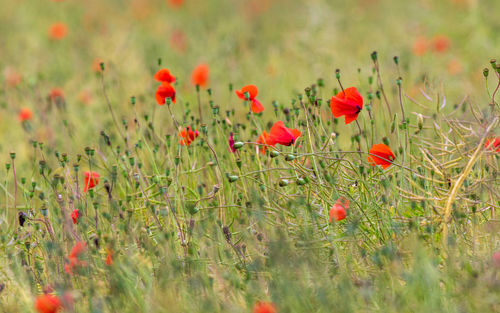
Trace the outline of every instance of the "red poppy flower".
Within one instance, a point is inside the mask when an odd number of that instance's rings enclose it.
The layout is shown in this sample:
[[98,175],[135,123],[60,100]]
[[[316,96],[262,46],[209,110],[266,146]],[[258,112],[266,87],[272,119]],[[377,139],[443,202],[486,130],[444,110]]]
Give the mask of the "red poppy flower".
[[86,250],[86,243],[84,242],[76,242],[71,251],[71,252],[68,257],[69,261],[70,262],[65,264],[65,272],[71,275],[73,274],[73,271],[75,267],[80,266],[87,266],[87,264],[85,261],[81,261],[78,259],[81,254]]
[[500,152],[500,139],[497,137],[493,138],[491,138],[486,140],[484,147],[489,150],[492,151]]
[[72,211],[71,215],[72,221],[73,219],[73,224],[76,224],[78,222],[79,216],[79,211],[80,210],[76,209]]
[[191,80],[192,78],[192,83],[199,86],[204,87],[207,85],[209,77],[209,69],[208,65],[203,63],[199,65],[193,70]]
[[49,29],[49,37],[54,40],[59,40],[64,38],[67,34],[67,26],[63,23],[59,22],[52,25],[51,26]]
[[413,46],[413,53],[418,56],[422,56],[423,55],[427,52],[428,46],[428,42],[427,38],[423,36],[420,36],[416,38]]
[[180,138],[179,143],[183,146],[189,146],[199,135],[199,134],[198,130],[193,131],[190,126],[187,126],[186,129],[181,130],[178,134],[178,135],[181,139]]
[[19,121],[24,122],[33,118],[33,113],[31,109],[27,108],[22,108],[19,113],[18,116]]
[[391,165],[393,160],[395,159],[395,156],[391,150],[387,145],[383,144],[376,144],[372,146],[373,147],[369,150],[370,156],[369,155],[369,160],[372,166],[379,165],[381,165],[383,169],[385,169]]
[[169,5],[174,8],[178,8],[182,6],[184,2],[184,0],[168,0]]
[[166,102],[166,98],[170,98],[173,104],[174,103],[176,102],[176,92],[173,86],[166,82],[164,82],[157,88],[155,96],[158,104],[163,106]]
[[346,215],[346,210],[348,209],[349,205],[349,200],[345,198],[341,197],[336,202],[329,212],[330,220],[329,218],[330,224],[334,218],[337,222],[338,221],[345,219]]
[[107,249],[107,254],[105,263],[107,264],[105,265],[111,266],[113,263],[113,251],[111,249]]
[[287,146],[294,144],[296,139],[301,136],[300,130],[294,129],[290,129],[286,127],[282,121],[277,121],[273,126],[270,131],[269,135],[267,139],[267,143],[272,145],[279,144]]
[[174,84],[176,80],[175,76],[171,75],[170,71],[169,70],[164,68],[165,69],[161,69],[154,75],[154,79],[160,82],[164,83],[164,82],[172,84],[173,82]]
[[258,302],[254,305],[253,312],[254,313],[277,313],[277,311],[275,305],[271,302]]
[[357,119],[359,113],[363,107],[363,98],[355,87],[349,87],[343,91],[339,92],[336,96],[332,97],[330,103],[331,111],[335,118],[338,118],[345,115],[345,124],[348,124]]
[[[251,101],[251,108],[252,112],[257,113],[264,111],[264,106],[255,98],[258,94],[258,90],[256,86],[254,85],[246,85],[248,86],[244,86],[241,90],[236,90],[235,92],[238,97],[243,100],[250,101]],[[248,94],[248,99],[246,98],[247,96]]]
[[433,50],[438,53],[442,53],[447,51],[449,48],[451,44],[451,43],[448,37],[444,35],[438,35],[433,38],[432,43]]
[[34,306],[38,313],[55,313],[59,312],[62,308],[62,305],[60,300],[57,296],[50,294],[42,294],[44,295],[40,295],[36,298]]
[[274,146],[274,144],[271,144],[267,141],[269,141],[269,134],[265,131],[263,131],[259,138],[257,142],[259,145],[258,144],[257,149],[261,154],[265,153],[267,146],[264,145],[270,145]]
[[64,93],[62,89],[57,87],[55,88],[54,88],[50,91],[49,96],[50,100],[53,102],[63,101],[64,99]]
[[93,172],[86,171],[84,174],[84,192],[86,192],[91,189],[92,189],[99,183],[99,179],[100,175],[96,172],[91,171]]

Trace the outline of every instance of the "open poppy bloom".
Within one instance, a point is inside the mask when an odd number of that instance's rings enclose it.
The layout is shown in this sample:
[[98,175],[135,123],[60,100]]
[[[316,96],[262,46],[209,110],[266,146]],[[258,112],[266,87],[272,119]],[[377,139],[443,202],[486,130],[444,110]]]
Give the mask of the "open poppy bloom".
[[35,301],[34,306],[38,313],[55,313],[59,312],[62,308],[62,304],[60,300],[57,296],[50,294],[44,294],[38,296]]
[[253,309],[253,313],[277,313],[277,311],[275,305],[271,302],[260,302],[260,301],[255,304]]
[[69,263],[65,264],[65,272],[71,275],[73,274],[73,272],[74,268],[80,266],[82,267],[87,266],[87,262],[79,260],[79,256],[86,250],[86,243],[84,242],[76,242],[71,251],[71,252],[68,257],[69,261]]
[[334,218],[337,222],[346,218],[346,210],[348,209],[349,205],[349,200],[343,197],[340,197],[336,202],[329,212],[330,219],[329,220],[330,224]]
[[79,211],[80,210],[76,209],[72,211],[71,216],[73,223],[74,224],[76,224],[78,222],[79,216]]
[[336,96],[332,97],[330,103],[331,111],[335,118],[338,118],[345,115],[345,124],[348,124],[357,119],[359,113],[363,107],[363,98],[355,87],[349,87],[343,91],[339,92]]
[[385,169],[391,165],[393,160],[395,159],[395,156],[391,150],[387,145],[383,144],[376,144],[372,146],[372,147],[369,151],[370,155],[369,160],[372,166],[379,165],[381,165],[383,169]]
[[22,108],[19,113],[18,116],[19,121],[24,122],[32,119],[33,117],[33,112],[28,108]]
[[264,106],[255,98],[258,94],[258,90],[256,86],[254,85],[246,85],[248,86],[244,86],[241,90],[236,90],[235,92],[238,97],[243,100],[250,101],[251,101],[251,111],[254,113],[259,113],[265,110]]
[[93,172],[86,171],[84,174],[84,192],[86,192],[91,189],[92,189],[99,183],[99,179],[100,175],[96,172],[91,171]]
[[496,152],[500,152],[500,139],[497,137],[493,138],[487,139],[484,145],[484,147],[488,150],[494,151]]
[[282,121],[277,121],[273,126],[270,131],[269,135],[267,139],[268,144],[274,145],[279,144],[287,146],[294,144],[297,138],[301,136],[300,130],[287,128]]
[[413,45],[413,52],[416,56],[420,56],[424,55],[427,51],[428,47],[428,42],[427,38],[423,36],[420,36],[416,38]]
[[195,68],[192,73],[191,80],[192,78],[192,83],[196,86],[204,87],[207,85],[209,77],[209,68],[207,64],[202,63]]
[[161,69],[154,75],[154,79],[160,82],[164,83],[164,82],[172,84],[173,82],[174,84],[176,80],[175,76],[172,75],[169,70],[164,68],[165,69]]
[[267,148],[266,144],[267,145],[271,145],[274,146],[274,144],[271,144],[268,142],[269,138],[269,134],[265,131],[263,131],[261,135],[259,137],[257,142],[259,145],[257,146],[257,150],[262,154],[264,154]]
[[164,82],[157,88],[155,96],[158,104],[163,106],[166,102],[166,98],[170,98],[173,103],[177,102],[176,101],[176,92],[174,88],[171,84],[167,82]]
[[64,38],[67,34],[67,26],[63,23],[59,23],[52,24],[49,30],[49,37],[54,40],[59,40]]
[[199,134],[198,130],[193,131],[190,126],[187,126],[186,129],[181,130],[178,135],[181,139],[180,138],[179,143],[183,146],[189,146],[199,135]]
[[448,37],[444,35],[438,35],[433,38],[432,43],[433,50],[438,53],[442,53],[445,52],[449,49],[450,45],[450,41]]
[[111,266],[113,263],[113,250],[109,249],[105,249],[107,250],[106,262],[105,260],[106,265]]

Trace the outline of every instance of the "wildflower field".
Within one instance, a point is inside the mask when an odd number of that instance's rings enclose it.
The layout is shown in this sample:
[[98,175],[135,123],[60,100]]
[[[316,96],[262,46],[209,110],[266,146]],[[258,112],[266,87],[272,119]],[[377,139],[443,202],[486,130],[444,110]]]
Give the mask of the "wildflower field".
[[500,1],[492,0],[88,0],[0,0],[0,313],[121,312],[341,313],[346,312],[500,312]]

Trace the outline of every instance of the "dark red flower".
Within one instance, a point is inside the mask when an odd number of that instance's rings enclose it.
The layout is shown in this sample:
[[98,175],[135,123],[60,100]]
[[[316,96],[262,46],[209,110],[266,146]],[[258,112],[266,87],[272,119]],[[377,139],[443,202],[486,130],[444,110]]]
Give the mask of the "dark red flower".
[[69,262],[65,264],[65,272],[71,275],[73,274],[73,272],[74,268],[79,266],[82,267],[87,266],[87,262],[79,260],[79,256],[86,250],[86,243],[84,242],[76,242],[71,251],[68,257],[69,261]]
[[62,23],[63,22],[59,22],[51,25],[49,29],[49,38],[53,40],[58,40],[62,39],[67,35],[68,31],[66,24]]
[[198,130],[193,131],[190,126],[185,127],[187,128],[181,130],[178,134],[178,135],[181,139],[180,138],[179,143],[183,146],[189,146],[199,135],[199,134]]
[[244,86],[241,90],[236,90],[235,92],[238,97],[243,100],[250,101],[251,101],[251,108],[252,112],[257,113],[264,111],[264,107],[257,99],[256,101],[256,97],[258,94],[258,90],[256,86],[254,85],[246,85],[248,86]]
[[107,249],[107,254],[105,263],[107,264],[105,265],[111,266],[113,263],[113,250],[109,249]]
[[154,79],[160,82],[164,83],[164,82],[172,84],[173,82],[174,84],[176,80],[175,76],[172,75],[169,70],[164,68],[165,69],[161,69],[154,75]]
[[174,103],[176,102],[176,92],[174,88],[171,84],[165,82],[158,86],[158,87],[156,91],[156,99],[158,104],[163,106],[166,102],[166,98],[170,98],[173,104]]
[[346,215],[346,210],[348,209],[349,205],[349,200],[345,198],[341,197],[336,202],[329,212],[330,220],[329,218],[330,223],[334,220],[339,221],[345,219]]
[[59,312],[62,308],[62,305],[60,300],[57,296],[50,294],[44,294],[40,295],[36,298],[34,306],[38,313],[55,313]]
[[296,139],[301,136],[300,130],[294,129],[290,129],[286,127],[282,121],[277,121],[273,126],[270,131],[269,135],[267,139],[267,143],[272,145],[279,144],[287,146],[294,144]]
[[236,152],[236,148],[235,150],[234,145],[235,141],[234,140],[233,134],[231,131],[228,141],[230,149],[231,152],[235,153]]
[[92,189],[99,183],[99,179],[100,175],[96,172],[91,171],[93,172],[86,171],[84,174],[84,192],[86,192],[91,189]]
[[19,121],[24,122],[33,118],[33,113],[31,109],[27,108],[22,108],[19,113],[18,116]]
[[348,124],[357,119],[359,113],[363,107],[363,98],[355,87],[349,87],[343,91],[339,92],[336,96],[332,97],[330,103],[331,111],[335,118],[338,118],[345,115],[345,124]]
[[372,147],[369,151],[370,155],[369,160],[372,166],[379,165],[381,165],[383,169],[385,169],[391,165],[393,160],[395,159],[395,156],[391,150],[387,145],[383,144],[376,144],[372,146]]

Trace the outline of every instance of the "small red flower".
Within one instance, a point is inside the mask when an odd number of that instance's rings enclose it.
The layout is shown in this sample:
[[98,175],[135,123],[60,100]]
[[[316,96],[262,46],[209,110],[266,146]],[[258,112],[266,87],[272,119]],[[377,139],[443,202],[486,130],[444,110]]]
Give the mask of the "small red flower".
[[[258,90],[256,86],[254,85],[246,85],[248,86],[244,86],[241,90],[236,90],[235,92],[238,97],[243,100],[250,101],[251,101],[251,108],[252,112],[257,113],[264,111],[264,107],[256,98],[258,94]],[[248,100],[247,98],[248,95]]]
[[79,211],[80,210],[76,209],[72,211],[71,215],[72,221],[73,219],[73,224],[76,224],[78,222],[79,216]]
[[67,34],[68,30],[67,31],[67,27],[64,23],[58,22],[60,23],[55,23],[50,26],[49,31],[49,37],[54,40],[60,40],[64,38]]
[[109,249],[107,249],[107,254],[105,263],[107,264],[105,265],[111,266],[113,263],[113,250]]
[[336,202],[329,212],[330,220],[329,218],[330,224],[334,218],[337,222],[346,218],[346,210],[348,209],[349,205],[349,200],[345,198],[341,197]]
[[263,131],[261,135],[259,137],[257,142],[259,145],[258,144],[257,149],[260,153],[264,154],[267,148],[268,147],[264,145],[270,145],[274,146],[274,144],[271,144],[268,142],[269,138],[269,134],[265,131]]
[[165,69],[161,69],[154,75],[154,79],[160,82],[165,83],[171,83],[169,84],[175,83],[176,79],[175,76],[172,75],[169,70],[164,68]]
[[38,313],[55,313],[59,312],[62,308],[62,305],[60,300],[57,296],[50,294],[44,294],[38,296],[35,301],[34,306]]
[[49,94],[49,98],[51,101],[56,103],[64,100],[64,93],[62,89],[56,87],[51,90]]
[[500,152],[500,139],[497,137],[493,138],[491,138],[487,139],[484,145],[484,147],[488,150],[498,152]]
[[178,135],[181,139],[180,138],[179,143],[183,146],[189,146],[199,135],[199,134],[198,130],[193,131],[190,126],[187,126],[186,129],[181,130],[178,134]]
[[413,47],[413,53],[418,56],[422,56],[423,55],[427,52],[428,46],[428,42],[427,38],[423,36],[420,36],[415,39]]
[[82,267],[87,266],[87,264],[85,261],[81,261],[78,259],[81,254],[86,250],[86,243],[84,242],[76,242],[71,251],[68,257],[69,261],[70,262],[65,264],[65,272],[71,275],[73,274],[73,272],[74,268],[79,266]]
[[203,63],[201,64],[200,64],[193,70],[191,78],[193,84],[201,87],[205,87],[207,85],[209,77],[209,68],[207,64]]
[[92,189],[99,183],[99,179],[100,175],[96,172],[91,171],[93,172],[86,171],[84,174],[84,192],[86,192],[91,189]]
[[363,107],[363,98],[355,87],[349,87],[343,91],[339,92],[336,96],[332,97],[330,103],[331,111],[335,118],[338,118],[345,115],[345,124],[348,124],[357,119],[359,113]]
[[435,36],[432,41],[432,47],[435,52],[440,53],[446,52],[449,48],[451,44],[450,40],[447,36],[443,35],[437,35],[439,36]]
[[170,83],[165,82],[158,86],[158,87],[156,91],[156,99],[158,104],[163,106],[166,102],[166,98],[170,98],[173,104],[174,103],[176,102],[176,92],[174,88]]
[[18,116],[19,121],[24,122],[32,119],[33,117],[33,113],[31,109],[27,108],[22,108],[19,113]]
[[260,302],[260,301],[255,304],[253,309],[253,313],[277,313],[277,311],[275,305],[271,302]]
[[369,150],[370,156],[369,155],[369,160],[372,166],[379,165],[381,165],[383,169],[385,169],[391,165],[393,160],[395,159],[395,156],[391,150],[387,145],[383,144],[376,144],[372,146],[373,147]]
[[290,129],[286,127],[282,121],[277,121],[273,126],[270,131],[269,135],[267,139],[267,143],[272,145],[279,144],[287,146],[294,144],[297,138],[301,136],[300,130],[294,129]]

